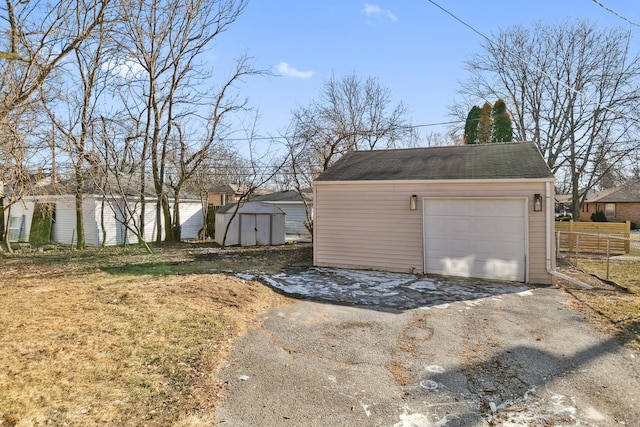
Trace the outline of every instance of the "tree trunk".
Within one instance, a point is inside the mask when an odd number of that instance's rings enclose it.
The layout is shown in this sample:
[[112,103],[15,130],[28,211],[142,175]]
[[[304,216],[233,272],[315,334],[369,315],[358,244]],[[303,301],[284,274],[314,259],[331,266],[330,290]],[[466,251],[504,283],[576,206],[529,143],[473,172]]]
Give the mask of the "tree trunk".
[[83,225],[83,195],[84,179],[82,175],[82,171],[77,166],[75,171],[76,175],[76,183],[75,200],[76,222],[76,237],[77,235],[76,247],[79,251],[85,248],[85,237]]

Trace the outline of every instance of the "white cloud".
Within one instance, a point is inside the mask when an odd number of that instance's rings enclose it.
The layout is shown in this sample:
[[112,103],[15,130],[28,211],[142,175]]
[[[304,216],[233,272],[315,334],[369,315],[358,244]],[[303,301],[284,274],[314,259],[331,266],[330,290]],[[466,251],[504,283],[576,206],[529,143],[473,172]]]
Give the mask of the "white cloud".
[[383,15],[387,17],[390,21],[396,21],[397,17],[388,9],[384,9],[377,5],[366,3],[364,3],[364,12],[366,16]]
[[311,77],[316,73],[312,71],[300,71],[294,68],[289,66],[288,62],[282,62],[277,65],[278,72],[282,75],[286,77],[290,77],[306,79]]
[[129,80],[133,79],[139,76],[145,69],[138,63],[132,60],[126,59],[118,62],[114,60],[110,60],[103,64],[102,68],[106,71],[110,72],[113,75],[124,79]]
[[370,4],[365,2],[364,7],[364,11],[367,16],[376,15],[380,14],[384,11],[379,6]]

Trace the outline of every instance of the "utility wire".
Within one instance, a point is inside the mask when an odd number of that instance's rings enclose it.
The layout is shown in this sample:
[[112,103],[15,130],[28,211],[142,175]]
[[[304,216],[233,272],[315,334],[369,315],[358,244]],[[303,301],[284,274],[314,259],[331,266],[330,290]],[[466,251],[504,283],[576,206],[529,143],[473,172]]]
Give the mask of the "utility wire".
[[[281,136],[275,136],[253,137],[222,138],[222,141],[244,141],[267,140],[285,140],[293,136],[287,135],[283,135]],[[393,129],[412,129],[438,126],[462,123],[458,120],[455,121],[441,122],[423,124],[413,125],[404,125],[394,126]],[[361,132],[366,133],[374,134],[377,132],[374,130],[372,131]]]
[[[632,117],[629,117],[593,99],[581,91],[570,85],[549,74],[539,67],[531,63],[516,53],[508,51],[520,61],[525,64],[536,69],[539,73],[556,82],[567,89],[573,92],[601,108],[619,116],[627,119],[637,124],[640,124],[640,120]],[[433,0],[426,0],[453,18],[457,21],[485,39],[490,45],[496,48],[500,46],[490,38],[442,6]]]
[[639,27],[640,27],[640,24],[637,23],[629,19],[610,8],[604,5],[604,4],[597,0],[592,0],[592,1],[605,10],[609,12],[619,18],[634,26]]

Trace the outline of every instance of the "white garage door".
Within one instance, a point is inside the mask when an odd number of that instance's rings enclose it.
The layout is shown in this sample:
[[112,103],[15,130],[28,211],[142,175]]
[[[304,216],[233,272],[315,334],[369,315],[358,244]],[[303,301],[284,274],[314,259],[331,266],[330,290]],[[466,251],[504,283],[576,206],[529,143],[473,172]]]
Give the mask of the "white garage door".
[[425,267],[427,273],[503,280],[526,281],[526,203],[524,199],[426,199],[424,203],[424,221]]

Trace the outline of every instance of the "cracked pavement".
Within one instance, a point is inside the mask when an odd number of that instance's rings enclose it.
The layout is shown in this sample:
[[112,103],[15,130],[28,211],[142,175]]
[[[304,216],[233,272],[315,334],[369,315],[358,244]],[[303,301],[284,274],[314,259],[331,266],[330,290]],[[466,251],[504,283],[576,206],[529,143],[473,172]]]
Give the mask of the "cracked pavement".
[[[237,342],[219,376],[227,391],[227,399],[218,412],[217,425],[224,426],[474,426],[627,426],[640,424],[640,360],[631,351],[619,346],[614,338],[594,331],[580,314],[569,307],[566,293],[554,287],[537,288],[524,285],[476,283],[452,280],[451,287],[463,291],[450,293],[447,299],[422,296],[411,305],[397,287],[416,285],[413,277],[405,281],[393,274],[373,273],[369,283],[358,273],[358,289],[353,276],[349,292],[328,284],[330,276],[341,272],[335,270],[330,274],[319,274],[314,281],[307,273],[301,281],[287,275],[288,286],[307,286],[303,293],[307,300],[285,307],[274,307],[262,314],[262,327],[251,331]],[[339,304],[328,303],[327,288],[335,288]],[[446,294],[447,280],[442,279],[440,289]],[[352,306],[346,298],[348,293],[355,299]],[[319,292],[315,299],[312,288],[315,284]],[[435,289],[423,284],[422,289]]]

